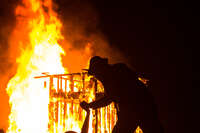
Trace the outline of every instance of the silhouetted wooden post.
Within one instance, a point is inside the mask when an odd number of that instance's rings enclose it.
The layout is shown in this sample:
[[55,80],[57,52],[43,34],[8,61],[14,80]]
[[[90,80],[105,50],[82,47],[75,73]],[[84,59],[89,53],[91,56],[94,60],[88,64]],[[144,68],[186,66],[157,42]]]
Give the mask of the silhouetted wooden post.
[[50,77],[49,90],[49,96],[51,97],[52,96],[52,92],[53,82],[53,77],[51,75]]
[[59,92],[59,76],[55,77],[57,78],[57,85],[56,98],[57,98],[56,105],[56,121],[58,124],[59,120],[58,122],[58,117],[59,111],[58,113],[59,109],[59,103],[58,98],[59,100],[59,94],[58,96]]
[[[48,114],[49,118],[49,120],[54,119],[54,114],[51,113],[54,111],[52,111],[54,104],[54,102],[53,104],[51,100],[52,96],[52,92],[53,82],[53,78],[51,75],[49,78],[49,104],[48,109],[50,113]],[[52,127],[53,123],[54,122],[52,122],[48,124],[48,129],[49,127],[50,131],[53,131],[53,125]]]
[[[73,75],[71,73],[70,78],[70,84],[71,94],[73,94],[74,90],[74,84]],[[73,114],[73,101],[72,99],[71,104],[72,104],[71,108],[72,116]]]
[[65,86],[64,91],[64,123],[63,121],[64,128],[65,130],[65,126],[66,124],[65,125],[66,113],[66,100],[67,96],[66,98],[67,94],[67,79],[63,79],[65,80],[64,88]]
[[[96,109],[95,112],[96,122],[95,129],[95,133],[99,132],[98,131],[98,109]],[[95,83],[95,87],[94,85],[95,89],[94,87],[95,91],[95,100],[97,97],[97,92],[98,86],[96,78],[94,81]]]
[[84,93],[85,89],[85,73],[82,73],[82,90]]

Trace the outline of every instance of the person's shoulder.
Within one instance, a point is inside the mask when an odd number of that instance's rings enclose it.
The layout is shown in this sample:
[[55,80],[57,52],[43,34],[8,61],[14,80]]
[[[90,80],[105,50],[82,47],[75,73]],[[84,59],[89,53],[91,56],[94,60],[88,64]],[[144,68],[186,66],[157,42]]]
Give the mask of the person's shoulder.
[[114,71],[117,73],[126,74],[134,74],[135,72],[124,63],[115,63],[117,64],[113,64],[113,66],[112,66]]
[[129,69],[127,65],[124,63],[117,63],[112,65],[114,69]]

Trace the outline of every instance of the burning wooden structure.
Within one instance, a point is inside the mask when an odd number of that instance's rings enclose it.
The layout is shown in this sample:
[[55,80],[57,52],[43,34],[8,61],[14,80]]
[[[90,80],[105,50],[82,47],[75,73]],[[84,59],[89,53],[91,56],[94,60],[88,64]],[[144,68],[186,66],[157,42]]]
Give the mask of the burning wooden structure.
[[[92,77],[88,77],[86,72],[81,73],[59,74],[50,75],[44,72],[42,76],[38,76],[34,78],[42,78],[44,81],[44,88],[49,88],[49,121],[48,128],[50,133],[60,133],[69,130],[74,130],[80,132],[86,114],[80,106],[80,102],[84,100],[90,102],[103,96],[103,86],[96,79]],[[99,109],[91,111],[90,117],[89,132],[92,133],[108,133],[112,132],[112,129],[117,119],[116,111],[113,103],[106,107]]]
[[[9,126],[6,132],[9,133],[63,133],[64,131],[71,130],[78,132],[80,132],[85,116],[85,112],[80,108],[79,103],[83,100],[90,102],[102,96],[103,88],[100,83],[94,79],[90,80],[86,73],[58,74],[56,73],[66,73],[69,69],[64,67],[62,57],[71,57],[72,62],[78,57],[84,55],[81,59],[85,68],[89,59],[93,54],[92,44],[93,40],[89,41],[83,50],[72,52],[70,52],[73,45],[70,41],[65,38],[62,33],[63,25],[58,14],[54,11],[55,7],[53,0],[21,0],[20,4],[13,10],[16,17],[16,21],[15,26],[9,38],[10,49],[10,55],[12,55],[13,63],[16,63],[16,73],[9,81],[6,88],[9,98],[10,111],[9,118]],[[116,111],[113,104],[106,107],[97,110],[93,110],[90,119],[90,127],[89,133],[110,133],[116,121]],[[44,71],[50,74],[44,72],[42,76],[34,77]],[[68,61],[64,62],[66,63],[73,64]],[[64,50],[62,46],[67,46]],[[60,45],[61,41],[63,45]]]

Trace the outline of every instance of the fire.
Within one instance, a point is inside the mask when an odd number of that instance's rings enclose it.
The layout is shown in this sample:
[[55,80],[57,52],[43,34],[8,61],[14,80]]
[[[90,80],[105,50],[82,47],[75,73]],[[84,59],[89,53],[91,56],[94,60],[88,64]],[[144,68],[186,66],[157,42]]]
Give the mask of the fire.
[[14,29],[13,34],[11,38],[13,43],[22,47],[21,51],[21,55],[16,59],[18,65],[16,74],[9,82],[7,86],[7,91],[10,97],[11,112],[9,118],[9,126],[8,133],[43,133],[48,132],[48,124],[49,120],[48,116],[49,90],[42,87],[42,81],[38,80],[33,80],[33,77],[43,72],[48,72],[52,74],[57,73],[63,73],[67,71],[62,65],[61,59],[61,55],[65,54],[64,50],[59,46],[58,41],[64,39],[61,33],[62,24],[58,18],[56,13],[52,9],[52,1],[50,0],[43,1],[39,0],[23,0],[21,5],[17,6],[15,11],[17,18],[16,28]]
[[[12,51],[13,55],[20,55],[16,58],[17,68],[16,73],[10,80],[7,86],[7,93],[9,94],[10,98],[9,102],[11,107],[11,112],[9,116],[9,127],[7,131],[9,133],[60,133],[69,130],[80,132],[86,113],[80,110],[79,102],[77,103],[73,103],[60,101],[55,103],[55,99],[49,94],[53,91],[58,94],[62,92],[69,94],[72,92],[84,91],[79,89],[80,87],[80,83],[74,83],[73,87],[69,87],[72,81],[67,81],[66,84],[65,90],[63,86],[59,87],[60,83],[58,83],[61,79],[57,79],[57,87],[46,84],[52,80],[50,79],[41,79],[43,80],[34,79],[34,77],[43,73],[44,75],[61,74],[66,73],[67,69],[63,67],[61,56],[66,54],[63,48],[59,45],[59,41],[63,40],[64,38],[61,33],[62,24],[57,15],[53,10],[53,5],[52,0],[22,0],[22,4],[17,6],[15,12],[17,22],[12,34],[10,43],[19,47],[20,47],[20,51],[16,49]],[[106,111],[114,111],[113,118],[116,114],[113,104],[112,107],[107,107],[107,109],[102,109],[98,110],[101,121],[97,121],[100,125],[106,116]],[[89,133],[94,132],[95,123],[93,121],[93,115],[94,111],[92,111],[90,116],[89,129]],[[89,91],[87,102],[91,102],[94,98],[94,91]],[[107,127],[109,126],[99,128],[98,131],[102,131],[106,128],[108,128],[110,132],[116,120],[112,122],[112,127]],[[86,53],[90,52],[87,44]],[[74,112],[74,110],[79,110],[79,111],[72,114],[70,111]],[[64,113],[67,113],[67,117],[64,118]],[[76,119],[79,115],[81,119]],[[104,126],[107,122],[103,122]],[[55,122],[55,117],[57,121]]]
[[[10,43],[20,48],[19,52],[17,48],[12,51],[13,56],[17,56],[16,60],[17,66],[16,74],[11,78],[7,86],[7,92],[10,97],[9,102],[11,107],[11,111],[9,117],[9,127],[7,131],[9,133],[62,133],[65,131],[70,130],[80,132],[86,113],[80,108],[79,104],[81,100],[86,100],[90,102],[95,99],[97,93],[103,92],[103,88],[102,85],[96,86],[96,90],[83,90],[84,86],[78,82],[84,79],[76,79],[68,80],[70,76],[63,77],[58,75],[61,74],[67,73],[67,68],[64,68],[62,62],[62,56],[67,55],[64,50],[59,44],[64,38],[61,32],[62,24],[58,17],[57,13],[53,9],[53,4],[52,0],[22,0],[22,4],[17,6],[15,10],[16,18],[16,26],[11,36]],[[113,103],[107,107],[91,111],[89,126],[89,133],[111,132],[114,125],[117,120],[116,115],[116,111]],[[85,99],[82,97],[66,103],[66,96],[74,93],[78,93],[83,92],[87,95]],[[42,74],[48,78],[37,79],[33,78]],[[86,53],[90,53],[90,43],[86,47]],[[84,78],[88,83],[90,82],[88,77]],[[53,77],[52,75],[56,75],[58,76]],[[52,95],[53,92],[56,95]],[[56,78],[56,80],[52,79]]]

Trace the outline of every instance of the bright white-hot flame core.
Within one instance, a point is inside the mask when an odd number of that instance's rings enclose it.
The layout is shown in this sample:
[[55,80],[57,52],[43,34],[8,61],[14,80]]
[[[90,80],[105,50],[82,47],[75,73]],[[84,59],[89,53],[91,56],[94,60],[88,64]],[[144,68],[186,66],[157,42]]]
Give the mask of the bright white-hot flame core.
[[[62,26],[56,14],[52,9],[52,0],[41,1],[43,0],[23,0],[22,2],[23,6],[21,5],[16,8],[17,22],[16,27],[11,37],[17,45],[22,45],[21,54],[16,61],[18,65],[16,74],[9,82],[7,86],[7,91],[10,97],[11,112],[9,118],[9,126],[8,133],[48,133],[48,120],[49,122],[48,113],[49,93],[49,89],[43,87],[43,80],[33,80],[34,76],[41,74],[43,72],[49,72],[50,74],[61,73],[66,72],[63,66],[62,67],[61,57],[64,53],[64,51],[59,45],[57,41],[63,39],[60,30]],[[27,34],[27,38],[23,38],[23,34]],[[48,11],[44,11],[44,8],[41,6],[45,6]],[[20,33],[25,32],[27,33]]]
[[[7,92],[10,97],[9,101],[11,109],[9,117],[9,127],[6,133],[62,133],[67,130],[70,130],[80,132],[86,113],[80,110],[79,103],[66,103],[65,98],[56,98],[60,100],[56,103],[50,94],[53,91],[58,94],[61,92],[67,93],[84,91],[80,89],[80,83],[74,83],[74,87],[70,87],[71,81],[67,80],[65,86],[63,84],[56,86],[47,85],[46,82],[52,82],[49,80],[43,79],[39,80],[34,78],[42,73],[47,75],[58,74],[62,74],[67,72],[67,69],[63,67],[61,55],[65,55],[65,52],[58,42],[63,40],[64,38],[61,33],[62,24],[52,6],[53,5],[52,0],[22,0],[22,4],[18,5],[15,10],[16,18],[16,26],[10,38],[11,46],[15,45],[21,49],[20,53],[16,58],[17,67],[16,74],[9,80],[7,87]],[[97,122],[99,124],[96,128],[98,133],[102,132],[111,132],[116,120],[116,111],[113,103],[107,107],[96,110],[96,123],[92,120],[94,119],[93,111],[91,111],[89,125],[89,133],[95,132],[94,127]],[[88,96],[88,103],[95,99],[94,90],[87,92]],[[86,46],[86,52],[91,54],[89,44]],[[51,81],[57,83],[63,80],[58,78],[57,80]],[[15,53],[16,49],[14,48],[11,52]],[[104,88],[97,88],[102,91]],[[88,60],[84,61],[87,65]],[[49,116],[53,116],[52,120]],[[54,121],[56,117],[57,122]],[[54,110],[57,110],[56,114]],[[74,113],[70,113],[71,110]],[[67,116],[64,115],[66,112]]]

